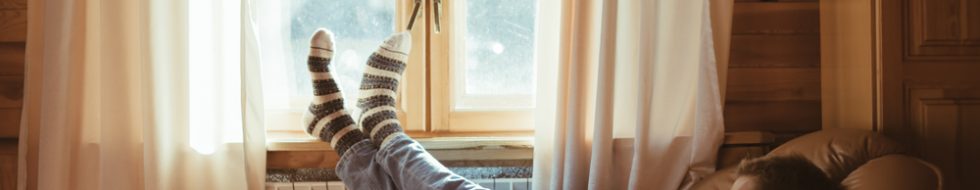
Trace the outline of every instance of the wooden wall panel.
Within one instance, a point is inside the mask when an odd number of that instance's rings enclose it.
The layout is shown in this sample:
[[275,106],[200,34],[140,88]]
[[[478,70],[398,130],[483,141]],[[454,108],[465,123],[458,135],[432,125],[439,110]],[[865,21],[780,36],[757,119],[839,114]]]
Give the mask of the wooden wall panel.
[[729,70],[728,92],[725,98],[729,101],[820,101],[820,82],[819,69],[815,68],[733,68]]
[[26,40],[27,24],[27,11],[19,9],[11,9],[7,10],[0,10],[0,42],[23,42]]
[[0,10],[8,10],[12,9],[17,10],[26,10],[27,6],[27,0],[0,0]]
[[790,133],[795,134],[804,133],[821,129],[820,117],[820,101],[728,101],[724,109],[726,130],[729,131],[769,131],[781,135],[780,133]]
[[19,128],[20,114],[22,105],[23,87],[23,76],[0,76],[0,138],[17,138],[19,133]]
[[763,67],[771,68],[781,67],[818,68],[820,63],[819,55],[820,57],[819,36],[815,34],[809,35],[778,35],[756,34],[732,35],[731,61],[728,68]]
[[2,139],[0,142],[0,189],[7,190],[12,190],[16,189],[17,173],[17,151],[18,141],[15,139]]
[[732,25],[732,34],[819,34],[819,22],[819,15],[818,4],[814,2],[782,2],[778,3],[764,2],[740,2],[734,4],[733,17],[733,23],[740,23]]
[[27,0],[0,0],[0,190],[17,189],[18,139],[23,93],[23,86],[25,62],[24,58],[27,28]]
[[819,11],[817,1],[799,2],[783,2],[737,1],[734,6],[733,14],[731,60],[729,65],[726,97],[725,120],[726,131],[772,131],[780,143],[782,137],[789,138],[821,128],[821,112]]
[[25,42],[0,42],[0,76],[7,75],[21,75],[24,73],[25,53]]
[[15,109],[0,109],[0,139],[7,138],[17,138],[19,133],[19,124],[21,117],[21,111],[19,107]]
[[22,104],[23,92],[23,76],[0,76],[0,109],[17,109],[21,108]]
[[908,59],[915,60],[957,60],[980,61],[980,1],[968,0],[946,0],[942,1],[932,0],[908,0],[907,28],[909,45],[907,55]]

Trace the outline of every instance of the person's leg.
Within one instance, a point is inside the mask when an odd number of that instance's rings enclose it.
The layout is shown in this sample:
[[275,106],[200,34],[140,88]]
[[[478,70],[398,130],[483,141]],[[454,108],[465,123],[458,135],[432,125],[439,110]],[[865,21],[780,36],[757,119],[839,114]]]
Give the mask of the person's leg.
[[361,110],[359,121],[364,131],[369,134],[372,143],[379,147],[385,139],[391,135],[403,132],[397,117],[396,99],[399,82],[406,67],[406,61],[411,49],[411,37],[409,32],[401,32],[393,35],[386,40],[368,59],[361,82],[358,106]]
[[399,133],[391,136],[385,144],[377,152],[375,161],[379,163],[383,170],[389,173],[392,180],[402,189],[437,189],[444,190],[457,189],[461,190],[466,189],[487,189],[461,176],[456,174],[444,166],[430,154],[418,143],[403,133]]
[[325,142],[329,142],[331,147],[335,149],[342,156],[349,148],[367,137],[358,129],[353,120],[345,108],[343,96],[336,82],[330,72],[329,67],[332,59],[334,46],[332,33],[324,29],[318,29],[311,38],[311,43],[310,54],[308,58],[308,66],[312,80],[314,97],[308,111],[304,112],[303,123],[305,125],[307,134],[316,137],[320,140]]
[[411,47],[411,36],[407,31],[392,36],[382,44],[375,53],[370,56],[361,85],[358,106],[363,110],[359,120],[364,130],[369,133],[370,141],[380,148],[375,157],[375,161],[385,170],[400,189],[486,189],[454,173],[437,161],[419,144],[404,134],[397,117],[395,105],[398,84],[406,65],[406,61]]
[[374,161],[376,157],[378,150],[369,140],[365,139],[355,144],[349,149],[347,153],[342,155],[335,169],[338,176],[348,189],[390,190],[403,189],[407,188],[400,188],[385,169],[381,165]]
[[324,29],[319,29],[312,35],[310,52],[308,63],[313,85],[314,98],[308,110],[304,115],[303,122],[306,132],[324,142],[328,142],[341,158],[336,167],[336,173],[349,189],[397,189],[390,176],[373,160],[378,150],[356,126],[352,118],[344,107],[342,95],[330,72],[329,68],[334,50],[332,34]]

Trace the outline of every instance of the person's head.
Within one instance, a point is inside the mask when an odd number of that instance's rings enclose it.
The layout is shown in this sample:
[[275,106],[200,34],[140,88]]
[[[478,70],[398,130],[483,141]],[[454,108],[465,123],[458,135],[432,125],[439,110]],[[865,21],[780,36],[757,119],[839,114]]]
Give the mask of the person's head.
[[732,187],[732,190],[785,190],[789,189],[802,190],[838,190],[839,185],[834,183],[815,165],[805,158],[799,155],[791,155],[787,156],[781,156],[763,157],[752,159],[743,160],[738,167],[736,173],[737,177],[735,182]]

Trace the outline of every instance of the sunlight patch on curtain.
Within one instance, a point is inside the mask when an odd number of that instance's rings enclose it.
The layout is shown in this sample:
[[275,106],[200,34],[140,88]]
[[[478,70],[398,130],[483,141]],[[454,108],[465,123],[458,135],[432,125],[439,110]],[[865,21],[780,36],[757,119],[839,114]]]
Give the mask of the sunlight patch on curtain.
[[189,143],[196,152],[207,155],[215,152],[225,142],[241,142],[241,82],[240,73],[241,69],[240,56],[240,1],[227,0],[225,1],[189,1],[188,21],[189,25],[188,63],[189,91]]

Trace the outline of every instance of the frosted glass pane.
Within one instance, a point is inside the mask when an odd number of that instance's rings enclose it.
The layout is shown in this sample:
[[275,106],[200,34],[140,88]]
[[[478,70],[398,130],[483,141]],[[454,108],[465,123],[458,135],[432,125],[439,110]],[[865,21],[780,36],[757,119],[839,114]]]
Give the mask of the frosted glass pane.
[[535,65],[534,61],[535,21],[537,1],[533,0],[467,0],[466,5],[465,62],[463,66],[464,86],[464,95],[531,95],[535,87],[534,80],[535,76],[534,69]]
[[366,60],[384,39],[394,32],[394,14],[395,1],[389,0],[376,0],[358,1],[336,0],[325,1],[321,0],[296,0],[294,1],[284,1],[290,3],[288,37],[289,42],[287,61],[289,71],[294,72],[292,76],[295,93],[300,96],[312,96],[312,90],[310,78],[306,64],[309,51],[309,42],[311,34],[318,28],[326,28],[334,32],[335,46],[335,52],[331,65],[331,73],[338,83],[344,95],[348,108],[355,108],[359,85]]

